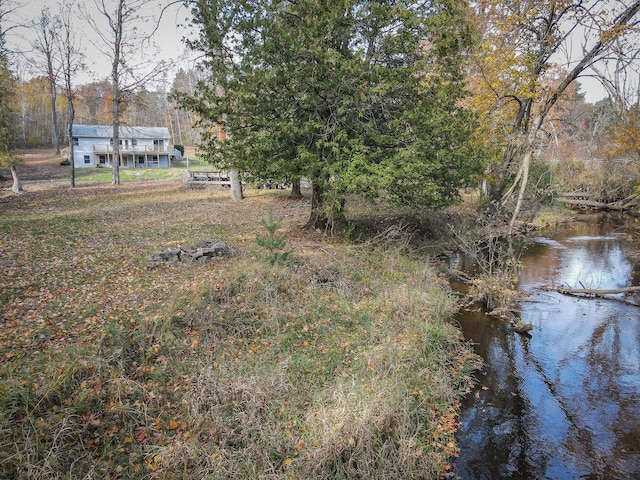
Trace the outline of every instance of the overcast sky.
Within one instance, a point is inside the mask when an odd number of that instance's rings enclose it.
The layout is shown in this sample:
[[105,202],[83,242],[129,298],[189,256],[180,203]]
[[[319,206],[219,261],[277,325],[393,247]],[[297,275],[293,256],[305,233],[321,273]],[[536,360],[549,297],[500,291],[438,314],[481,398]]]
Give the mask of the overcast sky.
[[[152,47],[146,46],[143,52],[152,63],[156,64],[161,60],[171,63],[176,71],[179,67],[187,68],[193,65],[193,52],[188,52],[182,40],[184,36],[193,36],[193,31],[187,27],[189,11],[179,2],[167,9],[160,20],[160,26],[150,40],[158,47],[157,51]],[[29,51],[35,39],[34,30],[27,25],[39,17],[43,8],[47,6],[53,15],[58,12],[58,0],[15,0],[25,5],[13,13],[4,26],[16,24],[26,25],[11,30],[7,36],[7,45],[10,49],[20,51]],[[81,47],[86,56],[87,70],[78,76],[77,84],[104,79],[110,76],[111,69],[110,60],[104,52],[106,46],[96,33],[88,27],[87,22],[79,18],[74,19],[82,36]],[[98,24],[105,22],[103,16],[97,11],[93,0],[80,0],[93,14]],[[143,14],[159,18],[161,10],[159,0],[157,4],[152,4]],[[140,31],[151,32],[154,22],[149,20],[140,25]],[[22,68],[19,74],[23,77],[30,77],[35,73]],[[168,81],[172,81],[174,73],[170,73]]]

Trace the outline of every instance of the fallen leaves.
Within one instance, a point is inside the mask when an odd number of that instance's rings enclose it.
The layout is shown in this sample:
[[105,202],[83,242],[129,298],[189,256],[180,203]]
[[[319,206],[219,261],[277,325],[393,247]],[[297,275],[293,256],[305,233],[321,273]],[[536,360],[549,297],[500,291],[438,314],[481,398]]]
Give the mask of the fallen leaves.
[[[163,478],[231,469],[240,463],[254,468],[256,456],[293,475],[314,455],[342,448],[345,455],[359,455],[370,446],[373,462],[382,437],[394,441],[392,431],[375,432],[367,439],[346,425],[338,437],[322,436],[322,427],[308,422],[337,384],[362,382],[362,389],[374,392],[380,377],[394,376],[393,387],[404,388],[408,403],[426,412],[431,386],[411,379],[425,368],[411,369],[411,363],[420,357],[421,334],[395,324],[393,300],[378,297],[373,286],[351,292],[357,273],[337,266],[334,276],[349,280],[335,283],[334,289],[309,288],[316,264],[324,260],[320,249],[309,247],[295,270],[260,268],[242,260],[167,270],[145,268],[149,252],[192,243],[213,236],[251,242],[262,214],[279,200],[273,197],[231,204],[208,193],[164,185],[55,191],[44,195],[25,195],[4,205],[0,214],[2,273],[0,280],[0,392],[23,410],[14,414],[13,446],[31,441],[29,423],[37,424],[39,449],[33,463],[43,462],[58,437],[67,439],[55,455],[91,469],[102,478],[130,477]],[[453,413],[445,409],[434,412],[434,443],[417,444],[413,452],[424,462],[456,451],[450,440],[456,422]],[[462,359],[454,366],[463,378],[472,359]],[[301,208],[298,216],[287,217],[292,225],[303,223],[307,213]],[[404,281],[408,275],[388,275],[392,282]],[[310,242],[298,230],[298,242]],[[208,383],[200,378],[210,368]],[[325,419],[342,423],[343,417]],[[353,388],[356,400],[361,389]],[[341,253],[332,249],[332,259]]]
[[[211,236],[204,229],[211,211],[198,208],[210,194],[205,192],[187,192],[172,184],[161,186],[130,186],[117,190],[99,188],[28,193],[18,197],[5,198],[0,213],[0,259],[7,260],[0,263],[0,373],[3,379],[1,393],[27,400],[17,418],[26,419],[35,415],[34,422],[43,429],[65,424],[83,439],[76,447],[71,443],[59,451],[61,456],[69,448],[86,448],[93,452],[103,451],[104,459],[100,462],[105,468],[116,462],[124,470],[119,454],[141,458],[146,445],[164,445],[169,435],[191,435],[184,419],[173,416],[176,409],[160,402],[173,391],[184,391],[186,383],[183,378],[172,379],[166,372],[171,368],[167,348],[180,348],[179,344],[168,345],[152,336],[137,337],[145,325],[160,321],[167,312],[167,301],[184,289],[189,290],[193,274],[204,280],[216,273],[215,265],[201,266],[169,272],[149,271],[145,264],[149,252],[183,241],[191,242]],[[161,225],[176,205],[186,201],[184,211],[191,211],[194,228],[187,228],[195,237],[186,238],[180,221],[168,230]],[[101,352],[111,356],[112,365],[97,363],[67,370],[78,355],[95,362]],[[131,471],[140,473],[146,464],[157,469],[158,463],[153,460],[131,465]],[[56,438],[57,432],[39,433],[43,447]],[[154,408],[166,418],[147,419],[147,412]],[[172,206],[161,214],[155,210],[154,202]],[[199,340],[194,334],[189,342],[196,349]],[[101,413],[86,408],[100,404]],[[30,432],[17,423],[16,431]]]

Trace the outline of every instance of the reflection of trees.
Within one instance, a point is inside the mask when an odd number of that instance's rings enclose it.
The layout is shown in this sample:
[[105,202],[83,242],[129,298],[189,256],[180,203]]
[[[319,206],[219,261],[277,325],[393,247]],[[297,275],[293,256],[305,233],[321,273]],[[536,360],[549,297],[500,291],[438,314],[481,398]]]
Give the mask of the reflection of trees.
[[[527,349],[523,351],[523,365],[530,365],[533,374],[537,374],[541,384],[545,386],[550,399],[545,400],[547,403],[552,401],[559,409],[562,413],[567,424],[564,446],[562,444],[562,449],[570,450],[576,458],[581,458],[592,459],[597,450],[591,436],[589,427],[583,424],[580,412],[576,412],[574,407],[579,403],[576,397],[567,398],[562,394],[561,389],[562,385],[558,383],[558,379],[552,379],[535,355],[536,351],[532,352]],[[548,456],[547,461],[551,458],[561,458],[563,456],[559,450],[545,452]],[[526,452],[527,456],[531,455],[531,452]],[[527,396],[527,391],[523,393]],[[539,454],[535,456],[539,459]],[[561,439],[557,439],[559,443]]]
[[581,284],[585,288],[618,288],[628,286],[631,276],[632,269],[626,260],[626,256],[620,246],[611,241],[588,241],[580,242],[580,247],[571,249],[569,255],[565,256],[564,262],[566,266],[560,271],[556,283],[565,284],[578,288]]
[[[620,452],[637,452],[640,444],[640,428],[638,424],[638,417],[640,398],[637,358],[640,356],[638,336],[638,329],[633,327],[632,323],[622,318],[623,311],[619,310],[608,316],[593,332],[587,349],[587,364],[590,368],[589,375],[585,375],[583,386],[589,409],[603,413],[595,419],[598,426],[606,425],[611,446],[606,455],[615,459],[617,463],[621,461]],[[623,383],[629,377],[635,377],[632,393]],[[607,476],[615,475],[615,469],[603,472]],[[631,365],[627,358],[636,360],[635,365]],[[624,331],[626,326],[632,331]],[[609,465],[610,469],[616,465]]]
[[[526,253],[521,259],[522,268],[519,276],[521,283],[525,284],[548,283],[556,276],[560,266],[560,258],[559,254],[560,250],[557,248],[552,248],[547,244],[537,243],[527,248]],[[558,244],[559,248],[562,245]]]
[[[581,281],[586,288],[618,288],[626,286],[632,281],[633,269],[627,260],[626,250],[619,238],[611,238],[612,232],[624,231],[625,221],[623,216],[612,214],[584,215],[584,221],[576,222],[554,240],[548,240],[544,243],[537,243],[527,248],[527,254],[520,259],[523,265],[521,277],[522,282],[541,283],[553,281],[557,284],[565,284],[578,289]],[[596,271],[599,275],[593,276]]]
[[516,375],[517,370],[515,350],[515,343],[522,340],[513,336],[505,327],[502,321],[482,319],[480,314],[461,320],[466,336],[476,342],[476,351],[485,361],[487,365],[486,376],[482,375],[476,390],[478,396],[471,407],[464,411],[458,436],[459,445],[464,453],[458,462],[458,474],[465,478],[500,478],[505,471],[525,473],[528,469],[524,453],[528,448],[528,437],[524,423],[528,407],[523,396],[518,395],[520,380]]
[[[590,316],[590,320],[581,324],[582,335],[576,338],[573,329],[583,315],[578,311],[571,315],[560,313],[557,318],[547,318],[548,322],[563,321],[567,324],[567,330],[558,331],[556,341],[546,340],[550,347],[562,345],[562,358],[544,363],[544,352],[523,347],[522,370],[534,375],[546,389],[547,402],[554,402],[565,417],[567,424],[565,440],[558,446],[568,453],[567,457],[579,460],[577,467],[584,467],[599,478],[615,478],[615,472],[631,472],[620,467],[622,451],[637,452],[639,443],[637,387],[630,400],[629,395],[619,383],[620,378],[628,377],[630,373],[637,375],[637,362],[632,373],[624,370],[629,368],[623,357],[639,358],[637,329],[625,336],[622,325],[634,325],[619,318],[630,308],[604,301]],[[556,458],[561,458],[561,451],[556,451]],[[594,302],[583,299],[581,304]],[[627,346],[621,347],[626,338]],[[579,345],[574,350],[571,345]]]
[[[486,377],[481,377],[476,400],[463,414],[459,441],[462,451],[457,473],[464,478],[501,478],[509,471],[509,478],[540,478],[551,464],[577,474],[587,473],[595,478],[617,478],[640,471],[640,330],[637,326],[637,309],[604,299],[579,300],[541,291],[523,304],[523,321],[531,322],[543,330],[534,332],[532,340],[507,332],[496,323],[476,319],[474,328],[463,327],[474,342],[480,342],[476,349],[488,364]],[[532,283],[565,280],[560,276],[572,271],[593,274],[592,278],[618,282],[629,279],[631,272],[620,240],[603,241],[587,240],[594,230],[571,231],[572,236],[583,236],[579,243],[560,240],[567,248],[557,245],[535,245],[522,259],[526,281]],[[601,224],[596,226],[598,234],[610,234]],[[543,276],[543,280],[531,274],[532,269]],[[605,228],[615,227],[609,221]]]

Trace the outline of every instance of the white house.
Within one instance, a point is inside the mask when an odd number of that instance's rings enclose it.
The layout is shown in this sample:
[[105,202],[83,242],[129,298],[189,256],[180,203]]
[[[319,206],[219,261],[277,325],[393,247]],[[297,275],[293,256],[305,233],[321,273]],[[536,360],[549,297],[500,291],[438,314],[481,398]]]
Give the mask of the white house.
[[[120,160],[119,166],[126,168],[169,168],[171,158],[174,149],[169,149],[169,132],[167,127],[145,127],[121,126],[119,130]],[[74,165],[79,168],[90,167],[111,166],[113,158],[113,126],[89,125],[73,125]]]

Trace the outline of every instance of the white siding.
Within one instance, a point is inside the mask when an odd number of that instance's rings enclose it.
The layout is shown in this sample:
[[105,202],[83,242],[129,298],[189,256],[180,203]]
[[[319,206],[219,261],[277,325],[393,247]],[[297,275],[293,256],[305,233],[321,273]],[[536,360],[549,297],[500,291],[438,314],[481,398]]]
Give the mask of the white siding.
[[[169,136],[167,127],[125,127],[121,128],[120,134],[122,162],[123,168],[136,167],[153,167],[168,168],[170,164]],[[73,137],[77,142],[74,146],[74,165],[78,168],[85,168],[98,166],[102,164],[106,166],[110,165],[113,149],[111,142],[111,127],[105,126],[73,125]]]

